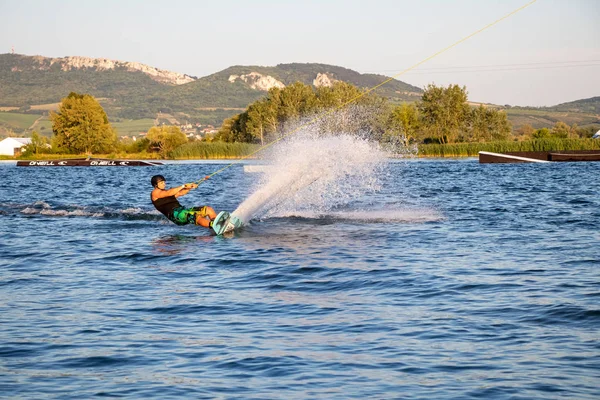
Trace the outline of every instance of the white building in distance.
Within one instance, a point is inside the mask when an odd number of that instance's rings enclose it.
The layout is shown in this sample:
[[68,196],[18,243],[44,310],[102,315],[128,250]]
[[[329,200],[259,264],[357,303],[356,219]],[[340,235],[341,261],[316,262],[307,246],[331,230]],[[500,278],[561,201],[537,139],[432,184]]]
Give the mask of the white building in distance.
[[17,156],[22,152],[22,148],[27,145],[31,143],[31,138],[16,138],[10,137],[0,141],[0,155]]

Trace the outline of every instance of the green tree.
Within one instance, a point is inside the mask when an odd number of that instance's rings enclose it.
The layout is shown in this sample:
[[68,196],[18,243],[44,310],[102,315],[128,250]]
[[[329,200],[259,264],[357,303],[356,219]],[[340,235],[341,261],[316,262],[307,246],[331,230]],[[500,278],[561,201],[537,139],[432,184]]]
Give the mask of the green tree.
[[134,140],[130,139],[120,141],[118,151],[122,151],[128,153],[140,153],[147,152],[150,146],[150,142],[146,137]]
[[302,116],[312,113],[317,109],[317,99],[313,88],[300,82],[297,82],[282,89],[278,98],[278,118],[280,122],[286,122],[292,120],[297,120]]
[[577,127],[574,125],[576,134],[577,134],[579,138],[591,138],[595,134],[599,127],[595,126],[581,127]]
[[71,92],[67,97],[63,98],[57,114],[51,111],[50,115],[54,136],[53,145],[66,150],[87,153],[111,151],[116,145],[116,133],[109,123],[108,118],[103,108],[93,96]]
[[24,155],[32,155],[32,154],[36,155],[45,151],[49,147],[48,143],[47,138],[40,135],[37,131],[33,131],[31,138],[31,142],[25,146]]
[[535,130],[530,124],[525,124],[516,130],[517,135],[527,139],[531,138]]
[[576,122],[569,128],[569,138],[577,139],[582,137],[579,134],[579,128]]
[[264,145],[265,138],[267,135],[276,131],[278,125],[277,110],[274,103],[266,99],[262,99],[255,102],[250,105],[247,110],[246,130],[255,138],[259,140],[261,145]]
[[151,146],[158,147],[161,158],[167,158],[172,151],[179,146],[187,142],[188,139],[178,126],[168,126],[164,125],[159,127],[153,127],[147,132],[146,137],[150,142]]
[[328,109],[341,107],[353,100],[357,100],[352,103],[365,105],[369,102],[367,99],[368,95],[360,97],[363,92],[357,87],[347,82],[337,81],[331,87],[323,86],[316,89],[316,94],[318,101],[319,109]]
[[457,141],[461,134],[466,128],[470,110],[467,100],[467,95],[466,88],[455,85],[451,85],[446,88],[429,84],[424,92],[419,107],[423,127],[427,134],[441,143],[452,143]]
[[234,135],[232,130],[236,123],[239,118],[239,114],[224,120],[215,137],[217,140],[229,143],[233,142]]
[[400,106],[394,107],[389,115],[388,123],[387,124],[386,137],[397,136],[401,138],[404,145],[406,146],[411,142],[415,141],[420,131],[420,120],[418,108],[414,103],[402,103]]
[[568,138],[570,135],[571,128],[565,123],[561,121],[557,121],[553,127],[550,132],[551,136],[558,138]]
[[498,141],[508,139],[511,132],[511,126],[507,118],[506,113],[481,105],[472,109],[469,116],[469,126],[468,137],[464,137],[465,141],[483,142],[495,140]]

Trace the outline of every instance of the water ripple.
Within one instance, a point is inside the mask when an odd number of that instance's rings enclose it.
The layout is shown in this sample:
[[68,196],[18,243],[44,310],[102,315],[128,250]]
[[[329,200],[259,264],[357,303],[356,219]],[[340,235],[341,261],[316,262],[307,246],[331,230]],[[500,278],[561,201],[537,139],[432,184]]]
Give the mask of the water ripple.
[[[172,164],[159,168],[119,170],[1,168],[9,187],[0,193],[0,390],[6,398],[69,398],[115,397],[172,399],[187,398],[382,398],[439,399],[473,398],[496,399],[599,399],[598,380],[600,376],[598,247],[600,211],[598,163],[535,165],[480,165],[474,160],[391,162],[380,179],[381,189],[325,212],[293,212],[264,215],[230,237],[214,237],[207,230],[170,224],[152,210],[144,183],[156,172],[182,182],[212,173],[214,164]],[[209,203],[218,209],[234,210],[254,189],[258,179],[232,167],[219,180],[210,182],[182,199],[187,205]],[[97,196],[99,182],[105,195]]]

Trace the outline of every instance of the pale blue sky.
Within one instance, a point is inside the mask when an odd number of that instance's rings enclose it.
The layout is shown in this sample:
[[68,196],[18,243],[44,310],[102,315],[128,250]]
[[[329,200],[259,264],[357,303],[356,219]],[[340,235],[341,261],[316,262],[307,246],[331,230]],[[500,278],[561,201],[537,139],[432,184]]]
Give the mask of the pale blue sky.
[[[295,1],[258,0],[248,1],[162,1],[0,0],[0,53],[9,53],[13,45],[16,53],[54,57],[76,55],[139,62],[160,68],[202,77],[234,65],[273,65],[292,62],[318,62],[346,67],[361,72],[374,72],[391,76],[412,65],[524,4],[528,0],[425,0],[421,1],[387,0],[355,1],[351,0]],[[419,71],[403,75],[399,79],[420,87],[430,83],[467,85],[470,100],[513,105],[549,105],[600,95],[600,0],[539,0],[528,8],[420,67]]]

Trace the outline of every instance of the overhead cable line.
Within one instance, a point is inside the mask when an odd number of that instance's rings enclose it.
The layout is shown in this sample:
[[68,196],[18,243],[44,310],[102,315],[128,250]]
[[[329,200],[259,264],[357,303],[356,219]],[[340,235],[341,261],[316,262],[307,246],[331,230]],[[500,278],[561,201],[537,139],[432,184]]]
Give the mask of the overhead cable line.
[[[423,68],[408,72],[408,74],[450,73],[459,72],[501,71],[524,70],[544,69],[567,68],[595,66],[600,65],[600,60],[586,60],[584,61],[568,61],[562,62],[540,63],[510,64],[485,65],[475,66],[454,66],[427,68]],[[371,73],[397,71],[397,69],[392,70],[371,70],[366,73]]]

